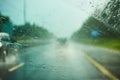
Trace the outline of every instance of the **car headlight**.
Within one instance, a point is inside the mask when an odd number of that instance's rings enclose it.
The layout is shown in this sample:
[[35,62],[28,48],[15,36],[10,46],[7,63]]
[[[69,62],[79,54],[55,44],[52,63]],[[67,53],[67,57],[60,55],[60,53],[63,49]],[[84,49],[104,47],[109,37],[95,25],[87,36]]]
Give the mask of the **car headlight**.
[[2,47],[2,43],[0,41],[0,47]]

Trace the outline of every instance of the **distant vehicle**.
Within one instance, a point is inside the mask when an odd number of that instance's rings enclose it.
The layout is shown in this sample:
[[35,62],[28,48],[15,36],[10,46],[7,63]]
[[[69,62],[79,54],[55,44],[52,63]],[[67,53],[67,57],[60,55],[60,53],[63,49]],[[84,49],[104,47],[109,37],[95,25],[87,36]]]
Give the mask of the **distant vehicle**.
[[14,65],[18,64],[19,60],[18,55],[19,45],[16,43],[11,43],[10,39],[9,34],[5,33],[0,33],[0,70],[3,69],[1,70],[5,69],[9,67],[16,66]]
[[67,39],[65,38],[58,38],[57,41],[62,45],[68,44],[67,43]]

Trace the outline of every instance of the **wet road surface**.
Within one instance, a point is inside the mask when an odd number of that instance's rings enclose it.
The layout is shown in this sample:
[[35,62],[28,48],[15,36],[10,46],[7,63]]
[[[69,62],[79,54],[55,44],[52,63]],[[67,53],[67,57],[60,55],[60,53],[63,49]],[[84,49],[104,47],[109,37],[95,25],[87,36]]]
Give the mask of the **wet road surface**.
[[[112,80],[102,72],[83,55],[86,53],[90,53],[94,50],[88,48],[88,47],[84,46],[76,46],[71,44],[64,46],[54,44],[50,44],[48,45],[42,45],[35,47],[29,48],[21,51],[20,55],[21,59],[21,62],[24,62],[24,65],[18,69],[14,71],[10,72],[5,76],[3,80]],[[101,62],[97,59],[94,58],[100,58],[99,57],[99,55],[97,56],[94,55],[94,57],[93,56],[89,54],[92,58],[99,62]],[[93,53],[95,54],[96,52],[94,51]],[[100,54],[103,56],[104,56],[104,54]],[[89,50],[84,50],[87,49]],[[82,50],[84,51],[81,51]],[[89,51],[90,50],[92,51]],[[86,52],[87,51],[89,52]],[[98,54],[98,51],[97,52]],[[102,65],[102,62],[101,63]]]

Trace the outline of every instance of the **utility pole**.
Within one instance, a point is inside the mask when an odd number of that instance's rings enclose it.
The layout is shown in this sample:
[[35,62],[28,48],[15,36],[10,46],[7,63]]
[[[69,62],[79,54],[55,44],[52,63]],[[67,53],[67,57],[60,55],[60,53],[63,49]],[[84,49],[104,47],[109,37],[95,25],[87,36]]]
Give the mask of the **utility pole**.
[[23,2],[24,6],[24,13],[23,11],[24,19],[24,24],[26,24],[26,0],[24,0],[24,4]]

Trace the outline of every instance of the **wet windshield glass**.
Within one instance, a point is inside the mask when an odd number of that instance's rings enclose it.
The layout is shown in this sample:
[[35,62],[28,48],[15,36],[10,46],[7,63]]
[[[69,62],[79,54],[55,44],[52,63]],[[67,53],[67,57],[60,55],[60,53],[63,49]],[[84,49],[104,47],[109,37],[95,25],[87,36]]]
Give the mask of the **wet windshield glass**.
[[120,66],[120,0],[0,0],[0,80],[119,80],[120,78],[120,70],[119,72]]

